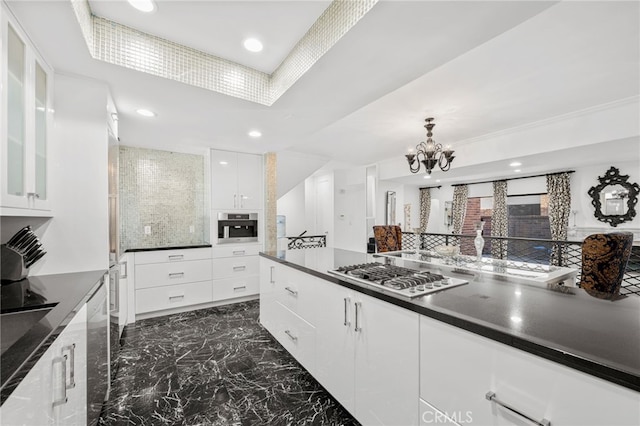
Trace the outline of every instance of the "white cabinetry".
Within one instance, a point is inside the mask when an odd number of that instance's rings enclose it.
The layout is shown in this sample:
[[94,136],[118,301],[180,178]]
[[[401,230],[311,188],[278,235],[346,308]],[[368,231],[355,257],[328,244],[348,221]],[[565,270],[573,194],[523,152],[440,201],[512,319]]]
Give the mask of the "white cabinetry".
[[36,363],[0,409],[0,423],[4,425],[80,425],[86,423],[87,413],[86,408],[87,404],[86,371],[87,348],[86,331],[87,317],[86,304],[77,313],[64,330]]
[[595,377],[426,317],[422,317],[420,325],[420,397],[434,408],[461,424],[492,425],[528,425],[533,423],[502,407],[499,402],[487,400],[487,392],[493,392],[498,400],[536,421],[547,420],[554,426],[569,425],[640,425],[640,393],[622,387]]
[[215,210],[251,210],[255,211],[262,210],[263,178],[262,173],[263,161],[261,155],[248,154],[225,151],[211,150],[211,189],[212,193],[211,208]]
[[348,410],[363,424],[418,425],[418,361],[419,315],[414,313],[267,259],[261,257],[261,322],[288,351]]
[[172,250],[163,250],[143,252],[136,252],[134,256],[135,268],[135,315],[165,311],[159,315],[175,312],[179,309],[212,302],[212,265],[210,248],[198,248],[194,249]]
[[0,123],[2,171],[0,201],[3,215],[48,215],[49,203],[47,156],[47,147],[52,126],[53,72],[30,44],[26,35],[3,5],[0,5],[0,44],[2,51],[0,62],[0,94],[1,100]]
[[248,245],[246,246],[233,246],[215,247],[213,250],[212,273],[213,279],[213,301],[219,301],[233,299],[243,297],[254,296],[259,293],[259,245]]

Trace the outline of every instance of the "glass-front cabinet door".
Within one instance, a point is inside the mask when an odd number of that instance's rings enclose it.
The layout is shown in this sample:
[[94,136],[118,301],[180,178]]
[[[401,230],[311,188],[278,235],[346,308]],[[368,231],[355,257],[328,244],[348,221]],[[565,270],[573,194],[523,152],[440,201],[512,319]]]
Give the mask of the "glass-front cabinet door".
[[[47,148],[52,117],[52,72],[28,41],[27,37],[4,9],[4,5],[0,4],[0,44],[2,51],[0,66],[0,93],[1,97],[0,120],[0,131],[2,146],[0,207],[3,215],[27,215],[40,214],[35,211],[47,211],[49,198],[47,156]],[[20,209],[28,209],[31,213]]]

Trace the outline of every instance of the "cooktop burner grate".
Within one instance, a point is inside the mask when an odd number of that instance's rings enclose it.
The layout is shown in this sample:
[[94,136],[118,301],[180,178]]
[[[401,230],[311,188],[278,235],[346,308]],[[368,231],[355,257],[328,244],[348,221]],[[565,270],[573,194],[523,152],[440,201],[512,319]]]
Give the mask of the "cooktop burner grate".
[[418,271],[408,268],[394,265],[377,263],[371,263],[352,265],[340,267],[335,270],[329,272],[335,275],[350,279],[358,282],[372,285],[389,290],[394,293],[410,297],[416,297],[464,284],[469,283],[466,281],[433,273],[426,271]]

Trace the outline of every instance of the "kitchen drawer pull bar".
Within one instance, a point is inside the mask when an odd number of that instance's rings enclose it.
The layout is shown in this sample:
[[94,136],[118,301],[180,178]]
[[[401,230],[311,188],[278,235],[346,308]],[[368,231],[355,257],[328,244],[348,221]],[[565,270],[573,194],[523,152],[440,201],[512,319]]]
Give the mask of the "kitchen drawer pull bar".
[[284,330],[285,334],[287,334],[289,338],[295,342],[297,342],[298,338],[292,334],[289,330]]
[[179,300],[184,298],[184,295],[178,295],[174,296],[169,296],[169,300],[170,302],[175,300]]
[[234,266],[233,269],[235,271],[242,271],[246,270],[246,266],[244,265],[240,265],[238,266]]
[[[63,352],[68,350],[70,353],[70,364],[69,385],[66,385],[66,389],[71,389],[76,387],[75,378],[75,349],[76,345],[74,342],[73,344],[66,346],[62,348]],[[65,380],[66,383],[66,377]]]
[[182,260],[184,257],[184,255],[169,255],[168,257],[170,261],[178,260]]
[[290,295],[295,296],[297,297],[298,293],[299,292],[295,291],[288,287],[285,287],[285,289]]
[[233,289],[234,291],[239,290],[245,290],[246,288],[246,286],[244,285],[242,286],[234,287]]
[[357,332],[361,331],[362,329],[363,328],[359,326],[359,320],[358,322],[359,316],[359,311],[361,307],[361,302],[356,302],[355,305],[355,326],[354,330]]
[[240,250],[236,251],[234,251],[231,253],[235,256],[236,255],[243,255],[245,254],[245,250]]
[[551,426],[551,422],[544,418],[538,421],[514,408],[507,404],[499,400],[494,392],[490,391],[486,393],[485,398],[489,401],[495,402],[497,404],[519,416],[524,418],[537,425],[542,426]]
[[234,208],[237,208],[237,194],[234,194]]
[[178,272],[176,273],[170,273],[168,274],[169,278],[177,278],[184,277],[184,272]]
[[350,298],[348,297],[346,298],[344,298],[344,326],[350,326],[350,322],[348,319],[348,307],[350,303]]
[[270,266],[270,284],[274,284],[275,282],[273,278],[273,275],[275,267],[274,266]]
[[54,400],[52,404],[54,408],[55,407],[66,404],[68,401],[67,395],[66,376],[66,366],[67,356],[65,355],[61,357],[57,357],[53,359],[53,364],[57,363],[61,363],[62,375],[61,373],[62,383],[62,391],[63,393],[62,398]]

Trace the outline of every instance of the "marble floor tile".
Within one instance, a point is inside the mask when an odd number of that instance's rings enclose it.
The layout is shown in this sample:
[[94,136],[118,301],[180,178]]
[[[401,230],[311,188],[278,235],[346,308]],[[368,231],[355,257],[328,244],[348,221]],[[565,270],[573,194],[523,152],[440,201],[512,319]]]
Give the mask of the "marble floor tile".
[[133,326],[126,327],[117,362],[118,367],[109,400],[105,404],[100,420],[101,425],[287,425],[359,425],[348,412],[329,395],[270,335],[259,323],[259,301],[253,301],[139,321]]

